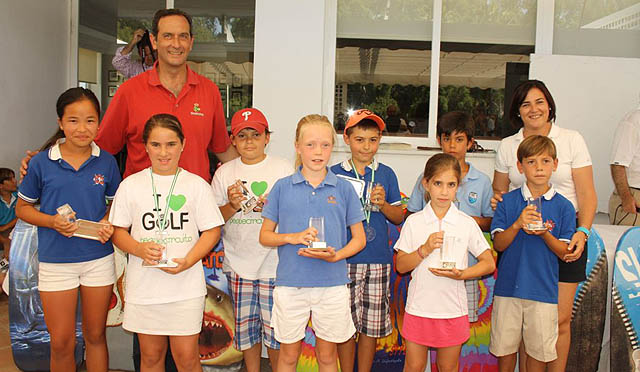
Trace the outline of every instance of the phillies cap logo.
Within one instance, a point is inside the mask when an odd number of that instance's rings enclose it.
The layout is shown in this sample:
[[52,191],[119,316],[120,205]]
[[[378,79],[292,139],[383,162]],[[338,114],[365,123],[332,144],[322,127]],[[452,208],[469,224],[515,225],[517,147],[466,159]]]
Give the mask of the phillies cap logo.
[[246,121],[247,121],[249,117],[252,113],[253,112],[248,111],[246,111],[240,114],[244,117],[245,122]]

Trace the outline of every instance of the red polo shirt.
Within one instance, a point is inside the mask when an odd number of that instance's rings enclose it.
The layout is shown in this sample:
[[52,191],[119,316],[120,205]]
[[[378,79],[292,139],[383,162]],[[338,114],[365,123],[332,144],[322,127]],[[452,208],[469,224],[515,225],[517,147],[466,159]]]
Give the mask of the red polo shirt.
[[149,167],[151,164],[144,147],[142,136],[145,123],[153,114],[166,113],[176,116],[182,125],[185,138],[185,146],[179,164],[182,168],[200,176],[208,182],[210,181],[209,162],[207,148],[215,153],[225,152],[230,145],[219,88],[208,79],[194,72],[187,65],[187,81],[177,98],[160,83],[156,67],[127,81],[120,86],[111,102],[101,123],[95,142],[103,149],[113,154],[118,153],[126,143],[128,153],[124,177]]

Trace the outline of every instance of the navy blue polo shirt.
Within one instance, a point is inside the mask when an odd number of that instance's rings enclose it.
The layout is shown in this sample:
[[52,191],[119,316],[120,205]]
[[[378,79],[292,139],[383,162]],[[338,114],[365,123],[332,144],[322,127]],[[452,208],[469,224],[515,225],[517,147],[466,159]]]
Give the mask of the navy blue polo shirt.
[[[558,289],[559,273],[558,258],[548,247],[540,236],[527,234],[521,229],[510,245],[503,252],[499,263],[497,280],[495,284],[494,294],[498,296],[518,298],[542,302],[558,304]],[[570,201],[558,193],[551,187],[548,192],[543,195],[542,206],[542,215],[543,223],[549,228],[552,235],[558,239],[568,243],[575,232],[576,226],[576,212]],[[532,195],[525,184],[521,187],[503,195],[503,201],[498,204],[492,220],[491,230],[492,236],[497,232],[502,232],[511,226],[519,217],[527,204],[527,199]]]
[[[92,143],[92,152],[90,157],[77,171],[62,158],[59,146],[65,139],[61,139],[47,151],[40,152],[30,160],[28,172],[19,187],[19,197],[30,203],[40,202],[40,212],[51,215],[56,214],[59,206],[68,203],[76,213],[76,218],[94,221],[102,220],[106,212],[106,199],[113,199],[121,179],[117,164],[113,156]],[[75,237],[67,238],[51,228],[38,227],[38,255],[40,262],[55,263],[65,263],[84,262],[104,257],[114,251],[110,241],[103,245],[98,241]]]
[[[369,223],[363,222],[365,229],[367,241],[366,247],[355,255],[347,259],[348,264],[392,264],[393,250],[389,244],[389,238],[387,220],[385,216],[382,212],[371,212]],[[391,168],[378,162],[375,159],[369,166],[365,167],[365,174],[357,176],[366,181],[364,193],[366,194],[374,170],[374,182],[379,183],[384,187],[386,202],[393,206],[401,204],[401,197],[396,175]],[[337,174],[356,178],[350,162],[348,160],[331,167],[331,171]],[[348,239],[351,239],[351,233],[349,229],[347,232]]]
[[[338,251],[348,243],[347,228],[363,220],[364,216],[359,198],[349,182],[339,178],[328,169],[324,180],[315,188],[304,178],[299,169],[296,173],[277,181],[270,192],[262,213],[263,217],[274,221],[278,226],[278,233],[297,233],[309,228],[309,218],[324,216],[325,238],[327,245],[333,247]],[[347,284],[349,280],[347,274],[346,260],[330,263],[320,259],[298,256],[297,251],[306,245],[286,244],[278,247],[278,261],[275,286],[312,287],[328,287]]]

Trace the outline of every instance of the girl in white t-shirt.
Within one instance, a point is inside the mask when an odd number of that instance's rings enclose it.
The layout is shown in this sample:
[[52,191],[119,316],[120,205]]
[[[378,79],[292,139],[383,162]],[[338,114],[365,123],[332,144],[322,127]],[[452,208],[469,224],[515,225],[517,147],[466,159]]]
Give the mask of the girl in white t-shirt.
[[[437,349],[437,365],[440,372],[458,371],[458,361],[462,345],[469,337],[469,325],[466,293],[464,280],[492,273],[495,269],[495,264],[488,244],[476,222],[470,217],[457,209],[453,203],[460,180],[461,171],[457,160],[449,154],[437,154],[429,159],[425,167],[422,183],[431,200],[423,210],[408,217],[394,248],[398,251],[396,266],[400,274],[413,270],[409,288],[402,330],[402,334],[406,341],[405,372],[424,371],[429,347]],[[446,260],[454,268],[441,269],[443,262],[442,247],[445,239],[450,252]],[[468,252],[478,257],[479,263],[467,268]]]
[[198,351],[198,337],[201,330],[206,292],[204,273],[200,261],[218,241],[220,236],[220,227],[224,222],[215,201],[211,188],[202,178],[177,167],[184,144],[184,137],[180,123],[174,115],[159,114],[151,117],[145,125],[143,135],[146,150],[151,161],[151,167],[127,177],[118,190],[113,205],[110,219],[115,228],[112,241],[121,249],[129,254],[126,276],[126,285],[123,329],[138,333],[140,345],[142,370],[162,370],[168,341],[178,369],[182,371],[202,371]]

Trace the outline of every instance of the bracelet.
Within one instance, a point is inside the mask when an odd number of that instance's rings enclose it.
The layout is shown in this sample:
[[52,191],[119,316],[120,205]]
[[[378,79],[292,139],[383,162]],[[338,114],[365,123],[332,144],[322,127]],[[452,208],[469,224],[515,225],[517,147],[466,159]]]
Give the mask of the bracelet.
[[420,250],[420,249],[422,246],[422,245],[418,247],[417,252],[419,256],[423,259],[426,258],[426,255],[423,255]]
[[587,240],[588,239],[589,239],[591,233],[590,230],[582,226],[581,226],[576,229],[576,230],[585,234]]

